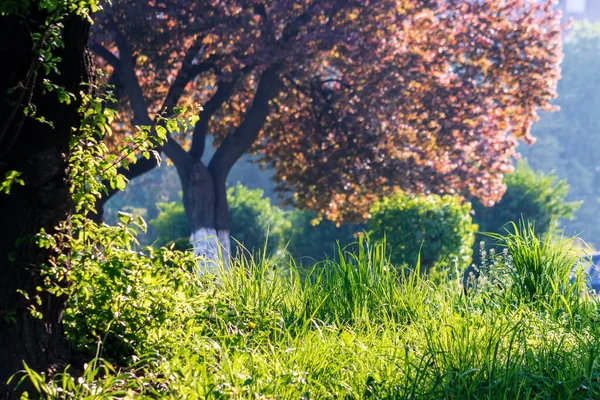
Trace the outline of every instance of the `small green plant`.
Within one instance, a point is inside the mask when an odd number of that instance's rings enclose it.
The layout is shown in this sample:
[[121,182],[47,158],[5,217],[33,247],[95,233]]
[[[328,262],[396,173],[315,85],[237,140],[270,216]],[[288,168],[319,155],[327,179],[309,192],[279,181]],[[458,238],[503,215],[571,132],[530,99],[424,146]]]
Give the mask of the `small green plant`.
[[[477,228],[470,216],[470,204],[461,202],[458,197],[432,195],[426,196],[410,196],[401,192],[392,197],[385,198],[375,204],[371,211],[372,216],[368,223],[369,233],[373,239],[378,240],[385,238],[390,248],[392,262],[399,266],[414,266],[419,259],[424,272],[428,273],[431,277],[444,279],[449,278],[455,279],[470,264],[472,255],[472,246]],[[459,270],[451,273],[452,268]]]
[[582,276],[572,281],[572,274],[579,257],[579,253],[574,251],[573,238],[565,238],[553,241],[549,232],[542,236],[538,235],[533,224],[522,220],[519,224],[511,223],[504,235],[492,233],[488,234],[500,246],[506,249],[502,261],[493,265],[497,270],[494,274],[499,274],[505,278],[503,283],[497,279],[499,284],[506,286],[507,291],[516,303],[527,302],[541,302],[549,304],[551,308],[556,310],[564,308],[569,314],[573,314],[573,307],[577,307],[581,302],[581,296],[584,286]]

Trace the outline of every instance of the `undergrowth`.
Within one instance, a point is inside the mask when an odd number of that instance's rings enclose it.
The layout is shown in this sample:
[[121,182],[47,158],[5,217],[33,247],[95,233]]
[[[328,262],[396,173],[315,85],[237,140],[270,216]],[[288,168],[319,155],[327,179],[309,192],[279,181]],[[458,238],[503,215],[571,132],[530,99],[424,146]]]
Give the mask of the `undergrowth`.
[[552,263],[563,259],[562,244],[533,243],[528,228],[507,239],[508,251],[495,257],[466,296],[456,284],[435,285],[416,271],[398,271],[388,263],[383,247],[363,240],[351,251],[340,250],[337,258],[316,264],[310,271],[301,271],[293,265],[273,266],[266,257],[239,256],[220,276],[200,276],[165,260],[189,261],[184,254],[147,249],[136,255],[138,261],[116,272],[109,261],[86,275],[81,274],[77,294],[71,298],[66,327],[73,342],[85,351],[97,347],[97,354],[79,378],[60,373],[50,379],[29,369],[22,377],[32,380],[44,398],[173,398],[322,399],[326,398],[431,399],[599,398],[600,394],[600,335],[596,300],[572,294],[581,284],[564,279],[565,267],[542,278],[550,280],[532,292],[528,282],[513,273],[520,268],[538,268],[525,259],[535,256]]

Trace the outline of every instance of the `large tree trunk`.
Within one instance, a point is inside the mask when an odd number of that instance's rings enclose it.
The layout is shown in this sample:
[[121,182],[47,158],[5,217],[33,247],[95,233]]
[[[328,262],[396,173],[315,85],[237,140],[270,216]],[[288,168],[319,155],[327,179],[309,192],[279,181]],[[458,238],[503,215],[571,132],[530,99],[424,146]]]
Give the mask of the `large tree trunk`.
[[192,231],[190,241],[193,246],[194,255],[201,257],[199,273],[217,273],[223,268],[227,268],[229,264],[230,252],[229,214],[227,202],[225,178],[212,173],[200,162],[189,161],[185,166],[178,166],[178,172],[182,183],[184,208]]
[[[66,300],[36,289],[44,286],[39,269],[58,252],[67,251],[60,243],[53,249],[41,249],[30,241],[17,246],[17,241],[22,238],[31,238],[43,228],[50,234],[60,222],[68,219],[71,211],[71,197],[69,191],[67,155],[69,150],[69,140],[73,134],[72,128],[79,125],[78,105],[76,101],[69,105],[59,103],[56,93],[41,93],[40,80],[47,78],[72,93],[79,93],[81,82],[89,82],[90,64],[85,51],[90,23],[78,17],[69,17],[64,24],[64,49],[55,49],[53,54],[62,57],[59,67],[60,75],[45,75],[43,68],[39,70],[31,100],[37,109],[37,116],[43,116],[54,124],[54,128],[31,118],[23,118],[23,107],[18,104],[27,101],[27,96],[19,98],[20,90],[27,90],[33,83],[8,95],[8,89],[26,84],[27,74],[37,57],[32,50],[31,31],[39,32],[46,18],[43,14],[34,11],[26,17],[10,15],[0,18],[0,94],[0,140],[0,180],[9,169],[21,172],[25,185],[13,187],[10,195],[0,194],[0,219],[1,223],[0,254],[0,398],[9,398],[12,389],[5,384],[10,376],[23,368],[23,362],[39,371],[61,368],[69,361],[69,347],[61,329],[61,319]],[[41,318],[34,318],[28,307],[35,303],[35,295],[41,300]],[[37,5],[34,1],[30,9],[36,10]],[[29,295],[28,301],[20,291]]]

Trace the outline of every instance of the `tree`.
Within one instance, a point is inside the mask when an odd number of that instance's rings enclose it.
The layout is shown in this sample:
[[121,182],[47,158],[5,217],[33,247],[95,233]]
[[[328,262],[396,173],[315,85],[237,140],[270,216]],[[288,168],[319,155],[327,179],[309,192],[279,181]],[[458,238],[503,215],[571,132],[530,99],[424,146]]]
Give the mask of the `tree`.
[[[3,228],[0,243],[0,361],[0,397],[8,396],[5,383],[12,374],[23,368],[23,360],[35,370],[44,370],[68,361],[68,347],[62,333],[60,322],[66,299],[36,289],[44,286],[40,271],[43,264],[51,263],[58,253],[66,251],[60,242],[50,248],[41,248],[30,239],[42,230],[53,234],[60,222],[68,219],[71,212],[67,158],[69,143],[80,120],[78,96],[82,84],[90,80],[90,64],[86,51],[89,32],[89,8],[95,6],[94,2],[32,1],[5,1],[0,6],[0,35],[3,39],[0,47],[0,174],[7,177],[0,190],[0,219]],[[38,315],[32,315],[31,306],[39,300]]]
[[[229,208],[232,219],[231,230],[231,235],[236,243],[240,243],[242,247],[237,249],[233,252],[258,254],[265,250],[268,256],[280,255],[286,246],[286,241],[292,224],[286,218],[286,213],[278,207],[271,204],[270,199],[263,197],[263,190],[257,189],[248,189],[239,183],[227,190]],[[183,206],[178,202],[157,203],[160,212],[156,219],[149,221],[153,229],[154,243],[164,246],[174,242],[182,245],[183,249],[188,249],[190,244],[186,236],[190,230]]]
[[[153,126],[157,134],[166,134],[155,114],[171,115],[179,103],[194,102],[204,104],[191,136],[167,134],[167,142],[161,149],[175,165],[182,183],[184,207],[192,230],[192,241],[208,237],[217,238],[229,248],[229,227],[225,181],[231,168],[245,152],[257,152],[260,162],[273,170],[278,190],[298,207],[313,210],[337,223],[366,219],[371,202],[399,190],[420,193],[457,193],[474,195],[490,205],[503,195],[502,175],[512,169],[511,160],[518,138],[531,141],[529,131],[538,109],[549,110],[559,75],[558,65],[561,55],[561,20],[550,4],[517,0],[464,1],[452,0],[239,0],[229,1],[167,0],[146,1],[118,0],[106,11],[95,29],[90,47],[106,68],[118,96],[127,104],[132,124]],[[150,158],[123,172],[131,179],[155,167],[158,160]],[[217,150],[207,165],[201,162],[207,134],[214,134]],[[216,239],[194,249],[199,254],[218,248]]]

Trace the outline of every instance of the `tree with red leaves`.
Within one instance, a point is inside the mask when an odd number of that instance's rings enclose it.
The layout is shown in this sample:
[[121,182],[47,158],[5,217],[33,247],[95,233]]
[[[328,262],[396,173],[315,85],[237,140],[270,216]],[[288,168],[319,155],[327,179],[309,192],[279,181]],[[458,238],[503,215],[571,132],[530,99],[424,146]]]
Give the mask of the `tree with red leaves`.
[[[217,248],[217,238],[226,249],[229,241],[225,179],[233,166],[245,152],[256,153],[260,162],[272,169],[279,189],[297,206],[314,210],[335,222],[366,219],[371,202],[400,189],[414,193],[453,193],[473,195],[491,205],[503,195],[502,175],[511,170],[518,138],[531,142],[530,127],[539,109],[550,110],[560,72],[561,48],[560,14],[548,3],[519,0],[154,0],[146,1],[116,0],[95,25],[91,45],[102,66],[108,70],[126,116],[132,124],[156,126],[155,115],[172,115],[175,106],[192,102],[202,104],[198,122],[188,135],[170,136],[160,150],[174,163],[182,183],[184,206],[193,230],[192,239],[216,238],[196,247],[197,254]],[[157,159],[143,160],[124,173],[131,179],[155,167]],[[206,137],[213,134],[216,151],[209,163],[202,163]]]

